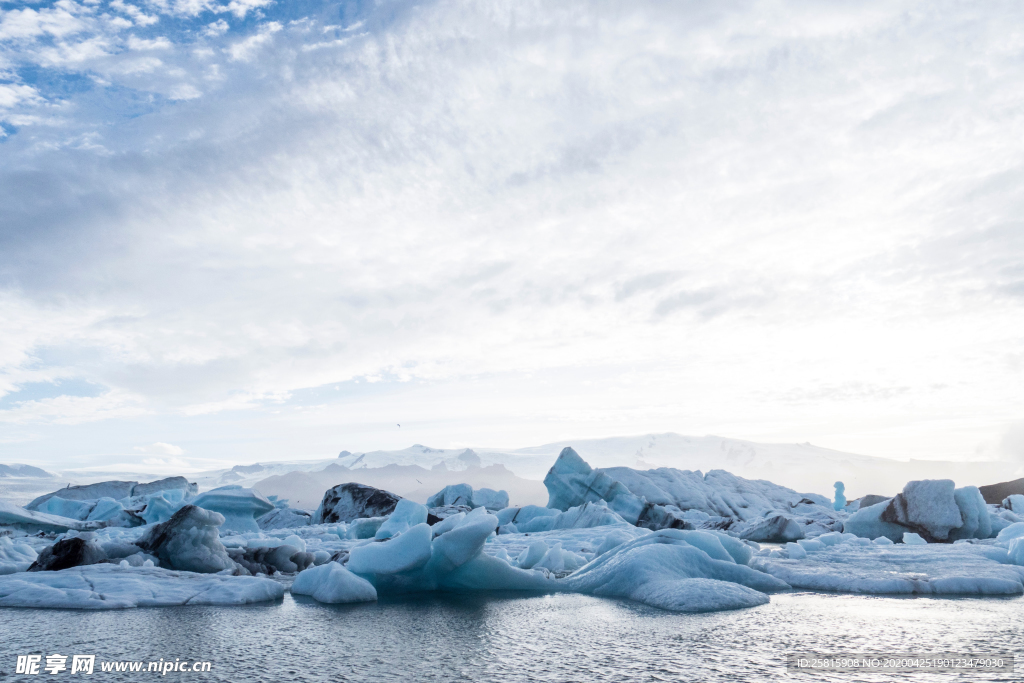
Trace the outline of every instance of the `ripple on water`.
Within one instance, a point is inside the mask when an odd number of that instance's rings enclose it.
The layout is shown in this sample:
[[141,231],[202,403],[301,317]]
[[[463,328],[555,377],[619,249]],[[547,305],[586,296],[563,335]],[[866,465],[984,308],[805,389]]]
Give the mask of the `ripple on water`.
[[[788,652],[853,653],[948,652],[1021,652],[1024,639],[1023,599],[917,599],[802,593],[775,594],[770,604],[747,610],[697,615],[672,614],[632,603],[575,595],[417,595],[352,606],[331,606],[289,596],[275,604],[236,607],[184,607],[98,612],[0,609],[0,637],[5,651],[0,673],[13,674],[16,654],[96,654],[98,660],[207,660],[213,662],[213,672],[200,676],[203,681],[325,681],[502,681],[759,681],[786,678],[784,658]],[[805,680],[892,681],[894,676],[842,672],[831,676],[797,676]],[[968,680],[1017,680],[1013,675],[971,673]],[[137,680],[140,674],[102,674],[104,681]],[[169,674],[165,678],[196,678],[196,674]],[[903,676],[899,679],[924,680],[927,675]]]

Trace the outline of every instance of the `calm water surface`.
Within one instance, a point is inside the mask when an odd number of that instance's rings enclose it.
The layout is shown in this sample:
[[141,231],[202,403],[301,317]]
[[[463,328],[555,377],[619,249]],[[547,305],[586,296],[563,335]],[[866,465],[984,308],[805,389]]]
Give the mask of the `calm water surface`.
[[[352,606],[330,606],[288,595],[278,603],[232,608],[186,607],[97,612],[0,609],[0,679],[48,680],[73,678],[68,671],[56,675],[23,676],[15,674],[16,654],[97,654],[97,660],[205,659],[214,663],[211,673],[168,673],[164,679],[238,682],[327,681],[407,682],[422,681],[762,681],[790,679],[847,681],[908,680],[977,681],[1022,680],[1024,674],[892,674],[834,673],[828,676],[786,673],[784,655],[792,651],[879,653],[958,651],[1024,653],[1024,599],[907,599],[801,593],[773,594],[771,604],[748,610],[698,615],[678,615],[635,604],[576,595],[421,595]],[[160,678],[155,673],[100,673],[98,665],[92,680],[121,681]]]

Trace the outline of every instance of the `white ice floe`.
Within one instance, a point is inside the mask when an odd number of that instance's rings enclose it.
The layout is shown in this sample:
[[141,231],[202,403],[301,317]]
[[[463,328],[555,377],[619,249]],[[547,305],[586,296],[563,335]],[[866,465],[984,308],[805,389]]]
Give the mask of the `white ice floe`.
[[1024,593],[1024,568],[1010,564],[1007,550],[999,546],[967,543],[908,545],[904,544],[882,545],[865,542],[845,542],[807,553],[801,558],[754,557],[751,565],[798,588],[813,590],[879,594],[975,595],[1012,595]]
[[149,567],[135,568],[112,564],[99,564],[51,572],[19,573],[0,577],[0,607],[15,607],[91,609],[109,609],[185,605],[238,605],[276,600],[283,596],[283,587],[273,580],[251,577],[200,574]]

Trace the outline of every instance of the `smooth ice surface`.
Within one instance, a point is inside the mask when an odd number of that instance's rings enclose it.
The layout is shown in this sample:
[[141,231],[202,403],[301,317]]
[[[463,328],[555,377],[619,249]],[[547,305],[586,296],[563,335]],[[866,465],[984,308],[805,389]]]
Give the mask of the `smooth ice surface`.
[[965,543],[959,544],[889,545],[841,543],[815,552],[809,552],[801,559],[754,557],[752,565],[798,588],[814,590],[880,594],[959,595],[1015,595],[1024,593],[1024,567],[1008,564],[1007,550],[997,546]]
[[191,501],[193,505],[216,512],[224,516],[225,521],[221,527],[226,531],[244,532],[260,530],[255,519],[275,509],[274,505],[256,490],[231,485],[214,489],[201,494]]
[[156,568],[136,568],[110,564],[98,564],[52,572],[24,573],[0,576],[0,607],[64,608],[97,610],[180,605],[239,605],[280,599],[285,591],[277,582],[262,578],[207,575]]
[[310,596],[319,602],[331,604],[365,602],[377,600],[377,592],[371,583],[357,576],[336,562],[329,562],[320,566],[309,568],[298,574],[290,589],[293,594]]

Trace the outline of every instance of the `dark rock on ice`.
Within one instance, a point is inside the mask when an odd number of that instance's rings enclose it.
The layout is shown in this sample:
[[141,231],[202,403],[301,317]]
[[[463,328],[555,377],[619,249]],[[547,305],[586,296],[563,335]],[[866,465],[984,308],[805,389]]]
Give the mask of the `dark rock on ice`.
[[292,574],[299,572],[314,564],[314,555],[289,545],[283,545],[276,547],[234,548],[227,551],[233,561],[253,575],[260,573],[270,575],[276,572]]
[[859,499],[858,500],[859,505],[857,509],[863,509],[888,500],[892,497],[873,494],[868,494]]
[[59,541],[40,552],[36,561],[29,567],[28,571],[56,571],[78,566],[97,564],[106,560],[107,556],[101,547],[91,539],[79,537],[75,537]]
[[392,514],[401,497],[384,490],[356,483],[346,483],[333,487],[325,492],[322,502],[313,515],[312,524],[348,522],[361,518],[382,517]]
[[782,514],[768,515],[762,520],[755,523],[740,534],[740,538],[757,542],[789,542],[801,539],[805,536],[803,529],[792,517]]
[[1000,504],[1003,500],[1011,495],[1024,494],[1024,478],[1016,480],[978,487],[984,499],[987,504]]
[[142,550],[159,558],[162,567],[204,573],[213,573],[227,569],[234,569],[235,565],[220,540],[217,527],[224,523],[223,515],[191,505],[186,505],[177,511],[168,521],[152,526],[136,543]]

